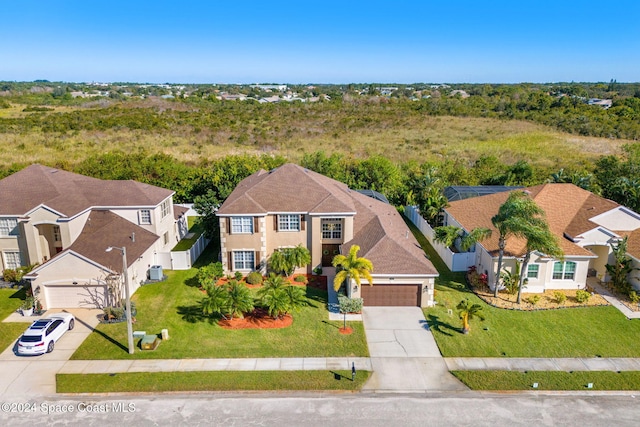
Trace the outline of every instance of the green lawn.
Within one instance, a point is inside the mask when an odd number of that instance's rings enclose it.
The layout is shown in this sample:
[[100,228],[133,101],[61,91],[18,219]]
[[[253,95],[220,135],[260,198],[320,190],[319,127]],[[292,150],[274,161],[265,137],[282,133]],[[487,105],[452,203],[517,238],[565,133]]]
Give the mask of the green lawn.
[[[282,357],[314,357],[369,356],[362,322],[354,322],[350,325],[354,330],[353,335],[341,335],[338,329],[343,323],[327,321],[326,293],[312,288],[305,288],[311,305],[294,314],[293,326],[281,329],[265,329],[227,330],[220,327],[211,319],[202,315],[197,303],[204,295],[194,284],[195,268],[187,271],[168,271],[168,281],[143,286],[133,296],[138,312],[133,330],[142,330],[150,334],[159,334],[162,329],[168,329],[170,339],[164,342],[154,351],[137,350],[132,358],[146,359]],[[131,358],[127,351],[126,323],[99,325],[74,354],[71,359],[126,359]]]
[[189,232],[194,234],[192,238],[187,239],[187,238],[182,239],[171,251],[185,251],[190,249],[195,243],[202,233],[203,235],[204,229],[203,225],[199,222],[197,217],[188,217],[187,220],[188,220]]
[[[640,321],[628,319],[612,306],[584,308],[577,308],[527,312],[494,308],[483,302],[464,285],[464,275],[460,273],[451,273],[433,250],[424,236],[412,226],[414,233],[429,255],[441,275],[436,281],[436,307],[424,309],[425,315],[441,352],[446,357],[640,357],[640,347],[636,338],[640,335]],[[474,303],[482,304],[485,322],[475,319],[471,321],[471,332],[467,336],[460,333],[462,325],[455,308],[463,298],[468,298]]]
[[538,382],[538,390],[590,390],[587,386],[591,382],[594,390],[640,390],[640,372],[634,371],[611,372],[605,371],[575,371],[571,372],[541,371],[518,372],[514,371],[451,371],[454,375],[473,390],[535,390],[532,385]]
[[351,371],[208,371],[206,372],[176,372],[97,374],[57,374],[56,379],[57,393],[99,393],[124,392],[204,391],[271,390],[343,390],[356,391],[360,389],[369,377],[370,371],[358,371],[355,380],[351,382]]
[[0,353],[1,352],[14,342],[26,329],[30,325],[27,323],[9,323],[1,322],[4,319],[19,308],[23,301],[25,296],[24,290],[8,289],[0,289]]

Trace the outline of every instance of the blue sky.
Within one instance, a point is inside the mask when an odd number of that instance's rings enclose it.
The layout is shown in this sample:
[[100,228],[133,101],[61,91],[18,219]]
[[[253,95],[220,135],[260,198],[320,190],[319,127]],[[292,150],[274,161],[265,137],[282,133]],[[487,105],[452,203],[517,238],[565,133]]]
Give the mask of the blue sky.
[[624,0],[614,2],[561,0],[461,1],[310,1],[136,1],[17,0],[3,2],[0,26],[0,80],[28,81],[38,79],[81,82],[102,81],[197,83],[244,83],[267,82],[290,83],[447,82],[494,83],[584,81],[640,82],[640,1]]

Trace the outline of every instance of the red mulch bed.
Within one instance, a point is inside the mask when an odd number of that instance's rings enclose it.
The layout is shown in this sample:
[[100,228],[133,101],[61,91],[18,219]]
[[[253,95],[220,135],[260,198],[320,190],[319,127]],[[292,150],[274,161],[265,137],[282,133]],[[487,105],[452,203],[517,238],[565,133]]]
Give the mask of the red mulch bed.
[[289,327],[293,322],[292,316],[288,314],[279,319],[275,319],[268,315],[267,311],[261,308],[257,308],[252,312],[245,315],[244,318],[223,319],[218,321],[218,324],[225,329],[237,330],[238,329],[263,329],[282,328]]
[[[327,290],[327,276],[321,276],[305,274],[294,274],[293,276],[285,278],[288,283],[292,285],[307,286],[322,290]],[[307,278],[307,283],[294,281],[293,278],[301,275]],[[222,285],[228,282],[228,278],[222,278],[217,281],[216,285]],[[257,288],[263,285],[253,285],[247,284],[244,280],[240,282],[245,284],[250,288]]]

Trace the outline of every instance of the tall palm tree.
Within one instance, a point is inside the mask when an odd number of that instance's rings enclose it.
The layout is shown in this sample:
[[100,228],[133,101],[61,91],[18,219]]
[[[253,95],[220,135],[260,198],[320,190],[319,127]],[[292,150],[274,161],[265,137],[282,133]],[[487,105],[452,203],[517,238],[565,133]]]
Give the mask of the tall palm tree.
[[531,224],[525,233],[526,245],[526,252],[523,261],[519,279],[518,290],[517,303],[521,304],[521,295],[527,273],[529,261],[533,252],[537,252],[555,258],[560,258],[564,256],[563,252],[559,245],[558,241],[555,235],[549,230],[548,225],[544,217],[535,217],[530,219]]
[[483,307],[479,304],[472,304],[468,299],[464,299],[456,307],[463,322],[463,334],[468,334],[470,329],[470,320],[476,317],[482,320],[486,319],[485,318],[481,311]]
[[494,297],[498,296],[500,280],[500,275],[507,238],[512,236],[524,238],[532,224],[532,220],[544,214],[544,211],[523,191],[515,191],[510,193],[506,201],[501,205],[497,214],[491,218],[492,223],[499,233],[499,239],[498,243],[499,255],[497,269],[495,276],[495,280]]
[[366,279],[369,285],[373,285],[373,279],[370,273],[373,271],[373,265],[370,260],[363,257],[358,257],[357,253],[361,248],[357,245],[353,245],[350,249],[349,254],[345,256],[341,254],[335,256],[332,261],[332,265],[339,269],[334,279],[334,288],[337,292],[346,280],[347,288],[353,278],[359,287],[360,287],[362,278]]

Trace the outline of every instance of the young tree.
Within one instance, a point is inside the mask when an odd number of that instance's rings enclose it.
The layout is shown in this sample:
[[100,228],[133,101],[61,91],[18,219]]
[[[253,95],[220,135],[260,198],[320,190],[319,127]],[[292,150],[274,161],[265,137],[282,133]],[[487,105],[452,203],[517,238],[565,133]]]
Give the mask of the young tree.
[[529,227],[531,226],[531,219],[543,213],[542,209],[523,191],[515,191],[510,193],[506,201],[501,205],[497,214],[491,218],[492,223],[499,233],[499,239],[498,243],[499,253],[498,263],[495,278],[494,296],[497,297],[500,285],[500,275],[507,238],[512,236],[517,237],[525,237]]
[[235,280],[230,280],[226,286],[228,293],[228,312],[231,317],[236,317],[243,318],[244,314],[250,312],[254,309],[254,303],[253,298],[249,289],[246,285],[242,284]]
[[482,320],[486,319],[485,318],[481,311],[482,311],[482,306],[479,304],[473,304],[467,299],[463,299],[457,306],[460,318],[463,322],[463,328],[462,330],[463,334],[468,334],[470,329],[470,321],[476,317]]
[[352,279],[355,280],[357,285],[360,286],[362,278],[366,279],[369,285],[373,285],[373,279],[370,273],[373,271],[373,265],[370,260],[363,257],[358,257],[357,253],[361,248],[357,245],[352,245],[347,256],[340,254],[335,256],[332,261],[332,265],[338,269],[337,273],[334,279],[334,288],[336,292],[339,290],[341,285],[346,282],[348,288]]
[[207,295],[201,301],[202,314],[209,315],[216,313],[220,314],[225,319],[227,319],[226,315],[229,313],[229,293],[226,287],[213,285],[208,285],[205,287]]
[[616,289],[627,294],[633,290],[628,280],[628,275],[634,270],[632,260],[627,254],[627,242],[628,238],[625,236],[624,238],[616,243],[611,244],[613,258],[614,262],[611,264],[606,264],[605,266],[613,284]]

